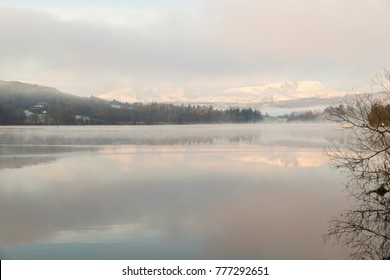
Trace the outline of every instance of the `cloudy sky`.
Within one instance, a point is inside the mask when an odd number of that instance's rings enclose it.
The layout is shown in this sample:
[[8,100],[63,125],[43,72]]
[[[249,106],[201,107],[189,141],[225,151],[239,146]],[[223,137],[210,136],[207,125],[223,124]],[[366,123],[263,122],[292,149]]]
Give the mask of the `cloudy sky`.
[[316,80],[327,84],[338,90],[367,90],[375,74],[390,66],[390,0],[384,0],[170,0],[75,0],[69,1],[29,0],[0,0],[0,80],[15,80],[52,86],[66,92],[84,96],[97,95],[116,89],[127,88],[143,91],[179,91],[188,94],[203,94],[231,87],[264,85],[273,82],[297,80]]

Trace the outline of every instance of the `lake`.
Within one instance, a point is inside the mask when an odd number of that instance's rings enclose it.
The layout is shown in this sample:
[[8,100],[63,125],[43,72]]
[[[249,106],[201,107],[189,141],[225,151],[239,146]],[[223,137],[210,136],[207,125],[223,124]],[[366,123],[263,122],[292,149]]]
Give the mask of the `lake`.
[[333,140],[342,142],[342,135],[329,124],[222,124],[218,125],[106,126],[50,126],[0,127],[0,259],[349,259],[349,251],[345,248],[324,243],[321,236],[326,233],[329,220],[348,208],[349,203],[343,190],[343,179],[339,172],[330,168],[324,150]]

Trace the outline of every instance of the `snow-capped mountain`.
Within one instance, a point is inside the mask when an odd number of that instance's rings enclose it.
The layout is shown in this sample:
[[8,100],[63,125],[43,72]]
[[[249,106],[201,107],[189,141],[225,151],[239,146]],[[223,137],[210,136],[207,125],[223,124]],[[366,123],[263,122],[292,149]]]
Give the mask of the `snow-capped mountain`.
[[342,97],[347,93],[333,90],[328,86],[322,83],[315,81],[289,81],[287,82],[282,82],[269,84],[261,86],[240,87],[236,88],[227,89],[213,96],[206,96],[198,98],[198,101],[203,101],[226,102],[230,101],[234,103],[262,103],[286,101],[305,98],[325,98]]
[[320,82],[314,81],[289,81],[257,86],[250,86],[231,88],[226,89],[213,93],[205,94],[200,96],[188,91],[186,92],[182,89],[175,88],[167,89],[152,88],[137,90],[129,87],[111,91],[97,97],[109,100],[115,99],[119,101],[130,102],[171,102],[176,103],[180,102],[191,103],[213,103],[236,104],[249,104],[253,103],[260,104],[270,103],[312,98],[319,99],[323,99],[346,96],[346,92],[337,91]]

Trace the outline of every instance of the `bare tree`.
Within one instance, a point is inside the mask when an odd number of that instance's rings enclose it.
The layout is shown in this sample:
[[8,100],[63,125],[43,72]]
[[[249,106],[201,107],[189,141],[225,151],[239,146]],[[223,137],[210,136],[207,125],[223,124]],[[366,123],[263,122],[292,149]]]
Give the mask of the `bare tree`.
[[343,142],[336,143],[327,151],[333,167],[340,169],[347,179],[345,189],[355,202],[355,206],[348,210],[339,217],[331,220],[328,232],[324,237],[325,241],[333,240],[353,249],[352,258],[357,259],[390,259],[390,87],[390,72],[385,70],[383,74],[377,75],[374,86],[380,86],[381,92],[376,94],[356,95],[352,98],[345,99],[344,104],[330,110],[333,119],[342,123],[344,128],[345,138]]

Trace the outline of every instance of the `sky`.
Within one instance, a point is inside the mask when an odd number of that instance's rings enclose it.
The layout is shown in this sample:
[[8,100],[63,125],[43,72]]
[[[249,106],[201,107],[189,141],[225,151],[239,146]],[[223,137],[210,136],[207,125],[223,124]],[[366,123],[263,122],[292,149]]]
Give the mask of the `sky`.
[[283,81],[313,80],[322,82],[337,90],[352,91],[368,91],[375,75],[390,67],[390,0],[185,0],[115,0],[111,1],[91,0],[52,1],[44,0],[0,0],[0,80],[22,81],[55,87],[62,91],[82,96],[99,95],[106,92],[126,88],[133,91],[170,93],[179,92],[191,96],[207,94],[234,87],[257,86]]

